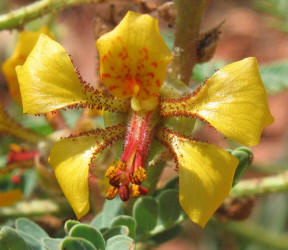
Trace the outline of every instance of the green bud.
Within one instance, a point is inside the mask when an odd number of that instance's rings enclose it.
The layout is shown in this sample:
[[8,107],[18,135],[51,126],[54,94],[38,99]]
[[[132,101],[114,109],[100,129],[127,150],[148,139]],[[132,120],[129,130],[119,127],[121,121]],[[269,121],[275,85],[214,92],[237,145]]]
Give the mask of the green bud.
[[237,148],[231,152],[233,156],[235,156],[239,161],[239,163],[234,176],[233,185],[234,186],[243,175],[247,169],[251,164],[253,159],[253,152],[248,148],[244,147],[240,147],[238,148]]

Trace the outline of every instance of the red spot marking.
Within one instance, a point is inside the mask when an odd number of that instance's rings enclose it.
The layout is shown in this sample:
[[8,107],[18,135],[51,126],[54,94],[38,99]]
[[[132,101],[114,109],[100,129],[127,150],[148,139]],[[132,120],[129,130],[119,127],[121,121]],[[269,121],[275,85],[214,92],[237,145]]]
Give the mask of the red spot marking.
[[119,79],[123,78],[120,76],[122,75],[118,75],[114,78]]
[[119,88],[119,86],[115,85],[113,85],[109,87],[109,90],[112,91],[115,89]]
[[126,48],[122,48],[122,52],[119,53],[118,56],[120,58],[123,60],[127,59],[128,57],[127,49]]
[[121,37],[119,36],[117,36],[117,40],[121,41]]
[[108,59],[108,55],[104,55],[102,59],[102,63],[103,63]]
[[148,50],[147,48],[142,49],[144,50],[145,55],[144,59],[147,61],[149,58],[148,53],[149,55]]
[[146,62],[149,58],[149,53],[147,48],[144,48],[139,51],[140,54],[144,54],[144,58],[141,60],[146,60]]
[[151,63],[152,66],[156,68],[158,67],[157,61],[156,63],[155,61]]
[[145,88],[143,88],[144,92],[148,95],[150,95],[150,92]]
[[111,74],[107,73],[103,73],[102,76],[102,78],[110,78],[111,76]]
[[131,77],[130,76],[131,69],[129,67],[125,76],[127,78]]
[[123,95],[127,95],[127,91],[123,91],[122,93]]
[[154,76],[155,76],[153,72],[150,72],[145,75],[152,77],[150,78],[154,78]]
[[110,66],[110,68],[113,72],[115,68],[112,66]]
[[161,85],[159,80],[156,80],[156,84],[159,88]]

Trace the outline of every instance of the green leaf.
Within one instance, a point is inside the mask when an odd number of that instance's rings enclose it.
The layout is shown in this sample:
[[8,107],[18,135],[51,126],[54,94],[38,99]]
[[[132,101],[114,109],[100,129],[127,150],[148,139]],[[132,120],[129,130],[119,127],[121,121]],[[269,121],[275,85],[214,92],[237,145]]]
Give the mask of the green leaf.
[[28,196],[33,192],[37,184],[38,180],[37,174],[35,169],[28,169],[27,171],[26,169],[24,173],[23,173],[21,185],[21,189],[24,195],[25,196],[27,197]]
[[134,239],[136,235],[136,221],[133,217],[125,215],[120,215],[113,219],[112,226],[121,225],[127,226],[129,230],[129,232],[128,236]]
[[75,220],[68,220],[65,222],[64,229],[65,232],[68,236],[70,229],[71,231],[71,228],[77,224],[81,223],[80,222]]
[[125,226],[121,225],[117,226],[115,226],[110,228],[103,233],[103,236],[106,242],[109,238],[110,238],[117,235],[128,235],[129,233],[129,228]]
[[108,227],[103,227],[100,229],[98,230],[100,231],[102,235],[110,228]]
[[112,200],[106,200],[103,207],[102,212],[97,215],[91,222],[90,225],[96,228],[96,229],[100,229],[104,227],[108,227],[111,225],[113,218],[119,215],[123,214],[123,205],[121,200],[118,196]]
[[30,234],[29,236],[29,231],[26,232],[26,233],[22,231],[17,231],[17,232],[25,241],[28,246],[29,246],[30,250],[44,250],[44,246],[43,248],[40,241],[42,239],[37,239],[33,237]]
[[25,233],[29,233],[29,235],[39,241],[42,238],[46,238],[50,236],[42,229],[42,228],[32,221],[28,219],[24,218],[20,218],[16,220],[15,226],[17,230]]
[[64,239],[61,244],[60,247],[61,250],[97,250],[92,243],[91,243],[87,240],[82,238],[72,237],[68,237]]
[[248,148],[244,147],[241,147],[237,148],[231,152],[239,161],[239,163],[234,175],[233,184],[234,186],[237,182],[243,175],[247,169],[251,164],[252,163],[253,155],[252,151]]
[[218,61],[214,61],[201,64],[197,64],[194,68],[193,73],[193,79],[197,81],[202,83],[203,82],[208,78],[212,76],[215,72],[215,70],[219,69],[226,65],[227,64],[225,61],[219,60]]
[[101,233],[97,230],[91,226],[83,224],[78,224],[74,226],[73,226],[71,230],[70,231],[69,236],[74,237],[78,237],[83,238],[87,240],[93,244],[96,248],[97,249],[105,250],[105,242],[103,237]]
[[150,231],[155,227],[157,223],[159,206],[158,202],[155,198],[146,196],[148,197],[141,197],[137,199],[133,207],[133,216],[136,220],[138,228],[142,229],[145,232]]
[[107,240],[106,250],[133,250],[133,240],[130,238],[126,236],[122,235],[118,235],[113,237]]
[[173,227],[150,238],[149,241],[149,242],[151,241],[156,245],[158,245],[173,239],[173,238],[177,237],[182,230],[182,227],[179,225],[177,225]]
[[277,62],[275,63],[268,64],[260,67],[260,73],[265,87],[268,93],[273,94],[275,94],[283,91],[288,89],[288,62]]
[[175,223],[179,217],[182,211],[181,207],[179,203],[178,196],[179,194],[177,190],[170,189],[167,190],[163,191],[159,194],[157,198],[159,203],[159,215],[161,222],[165,225],[170,225]]
[[43,245],[46,250],[54,250],[59,249],[60,244],[62,240],[63,239],[49,238],[43,238],[41,241]]
[[1,228],[0,235],[0,250],[30,250],[30,249],[27,245],[22,237],[13,229],[7,226],[5,226]]

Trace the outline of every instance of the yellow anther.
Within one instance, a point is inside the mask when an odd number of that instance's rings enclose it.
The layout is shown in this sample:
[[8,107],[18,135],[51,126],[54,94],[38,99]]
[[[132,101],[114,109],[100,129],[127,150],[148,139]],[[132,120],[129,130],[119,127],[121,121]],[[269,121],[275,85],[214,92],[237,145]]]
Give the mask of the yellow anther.
[[106,199],[111,200],[115,198],[118,193],[119,189],[118,188],[113,186],[109,186],[108,190],[106,192]]
[[126,170],[126,163],[122,161],[118,161],[116,164],[117,169],[124,171]]
[[130,188],[130,193],[131,197],[136,197],[140,196],[139,185],[133,184],[132,184]]
[[110,166],[107,170],[105,174],[105,178],[106,177],[110,179],[114,178],[115,177],[117,172],[117,168],[114,166]]
[[21,152],[22,150],[22,149],[19,145],[15,144],[10,144],[9,147],[10,150],[16,152]]
[[131,182],[135,184],[141,184],[147,177],[146,171],[143,167],[139,166],[140,167],[137,167],[134,171],[131,176]]

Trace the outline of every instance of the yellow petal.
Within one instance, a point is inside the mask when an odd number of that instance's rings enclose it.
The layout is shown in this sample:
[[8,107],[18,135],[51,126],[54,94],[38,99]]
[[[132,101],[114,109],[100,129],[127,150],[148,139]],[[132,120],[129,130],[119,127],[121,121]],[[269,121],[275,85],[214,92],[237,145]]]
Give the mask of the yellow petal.
[[18,66],[16,69],[19,82],[22,99],[23,108],[23,112],[32,114],[39,113],[44,113],[70,105],[79,103],[85,100],[83,94],[81,93],[82,85],[76,73],[69,57],[64,48],[59,44],[51,39],[47,36],[42,34],[26,61],[22,67]]
[[129,101],[124,99],[118,100],[113,97],[109,96],[102,92],[89,87],[81,82],[74,68],[70,58],[63,47],[57,42],[42,34],[23,66],[18,66],[16,69],[18,79],[22,98],[23,112],[31,114],[45,113],[71,105],[82,105],[101,109],[104,108],[113,111],[125,112],[129,107]]
[[5,192],[1,192],[0,190],[0,207],[9,206],[13,205],[15,203],[21,199],[22,199],[22,194],[21,190],[17,189],[13,190],[10,190]]
[[5,77],[7,81],[9,87],[10,93],[14,100],[19,104],[21,104],[21,97],[19,89],[19,86],[16,74],[15,67],[24,63],[27,57],[36,43],[41,33],[45,34],[51,37],[53,37],[47,26],[43,26],[40,30],[35,32],[29,31],[24,31],[20,32],[16,46],[16,47],[11,57],[4,62],[2,66],[2,70]]
[[64,139],[56,143],[53,147],[50,153],[49,161],[53,168],[57,179],[63,192],[73,209],[78,219],[85,215],[89,210],[90,207],[89,202],[89,190],[88,183],[89,165],[93,156],[100,152],[111,143],[117,139],[121,138],[125,132],[125,126],[118,126],[110,127],[105,130],[101,129],[95,131],[81,136]]
[[256,58],[251,57],[228,65],[217,71],[212,77],[207,80],[202,88],[196,94],[188,96],[179,100],[174,99],[164,100],[161,105],[161,112],[163,116],[197,116],[202,118],[207,121],[226,136],[245,145],[252,146],[258,144],[260,139],[263,128],[273,122],[273,118],[269,110],[267,99],[267,95],[262,82],[258,69]]
[[160,132],[160,140],[169,145],[171,149],[175,154],[179,167],[179,200],[181,205],[186,213],[192,221],[204,227],[213,214],[228,195],[231,189],[234,175],[236,168],[238,165],[238,160],[228,152],[218,147],[205,143],[196,142],[172,133],[171,131],[166,129]]
[[[158,21],[147,14],[143,15],[134,12],[128,11],[125,17],[115,29],[99,38],[96,44],[100,55],[100,74],[103,82],[113,95],[117,97],[136,97],[141,101],[146,101],[150,99],[154,100],[159,94],[159,90],[164,80],[166,69],[172,58],[171,54],[159,32]],[[143,102],[143,106],[150,108]]]

